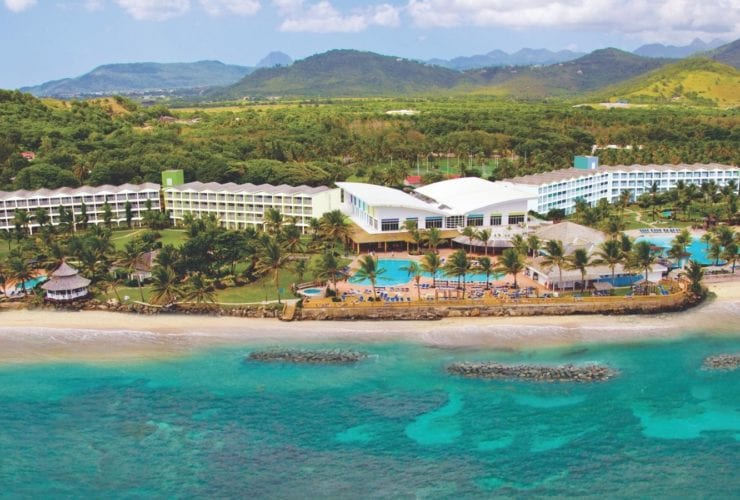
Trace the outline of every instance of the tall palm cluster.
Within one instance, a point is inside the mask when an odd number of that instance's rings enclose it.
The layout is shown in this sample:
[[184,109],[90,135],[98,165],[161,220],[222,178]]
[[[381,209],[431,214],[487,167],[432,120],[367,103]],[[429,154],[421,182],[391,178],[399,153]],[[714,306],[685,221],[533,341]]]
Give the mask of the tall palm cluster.
[[273,282],[279,293],[280,272],[290,266],[300,277],[308,271],[305,251],[322,252],[315,273],[337,280],[340,275],[339,261],[350,227],[341,211],[330,212],[310,222],[310,235],[304,235],[294,221],[283,217],[277,210],[267,210],[262,229],[229,230],[223,227],[215,216],[189,217],[184,218],[185,242],[178,248],[170,244],[162,245],[159,233],[152,229],[142,229],[117,252],[113,243],[114,232],[104,224],[99,226],[90,225],[84,230],[80,224],[51,226],[41,213],[32,215],[39,226],[32,234],[28,227],[32,218],[21,211],[14,231],[0,231],[0,235],[8,246],[8,258],[0,262],[0,287],[10,280],[22,283],[32,277],[34,269],[41,268],[52,270],[63,260],[67,260],[78,268],[101,292],[111,289],[118,295],[117,287],[125,282],[140,289],[140,299],[144,302],[143,283],[133,278],[147,253],[157,250],[157,255],[151,270],[149,303],[166,305],[181,301],[209,304],[216,300],[216,289],[264,278]]

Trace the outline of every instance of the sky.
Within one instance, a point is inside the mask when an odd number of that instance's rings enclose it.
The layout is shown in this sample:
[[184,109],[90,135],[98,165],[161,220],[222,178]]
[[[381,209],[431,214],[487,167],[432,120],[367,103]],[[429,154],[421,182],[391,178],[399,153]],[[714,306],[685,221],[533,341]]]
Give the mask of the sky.
[[362,2],[354,0],[0,0],[0,88],[17,88],[59,78],[79,76],[102,64],[122,62],[185,62],[210,59],[252,67],[270,51],[283,51],[295,59],[337,48],[357,49],[422,60],[481,54],[497,49],[512,52],[524,47],[587,52],[608,46],[631,50],[645,43],[687,44],[697,37],[707,41],[717,38],[730,41],[740,37],[740,0],[393,0]]

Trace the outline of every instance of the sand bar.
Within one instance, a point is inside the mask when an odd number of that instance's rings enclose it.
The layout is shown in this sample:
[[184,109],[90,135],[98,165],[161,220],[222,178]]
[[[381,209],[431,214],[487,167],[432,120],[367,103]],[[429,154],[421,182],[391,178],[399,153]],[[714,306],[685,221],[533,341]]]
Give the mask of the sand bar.
[[604,316],[600,315],[497,318],[453,318],[436,321],[383,322],[377,321],[333,322],[283,322],[273,319],[171,315],[150,316],[104,312],[61,312],[17,310],[0,312],[0,363],[85,361],[90,362],[138,361],[186,355],[203,348],[236,345],[269,345],[332,342],[381,342],[404,341],[445,348],[464,347],[481,347],[521,349],[589,343],[630,342],[673,338],[697,333],[719,335],[740,336],[740,281],[711,284],[718,297],[689,311],[648,316]]

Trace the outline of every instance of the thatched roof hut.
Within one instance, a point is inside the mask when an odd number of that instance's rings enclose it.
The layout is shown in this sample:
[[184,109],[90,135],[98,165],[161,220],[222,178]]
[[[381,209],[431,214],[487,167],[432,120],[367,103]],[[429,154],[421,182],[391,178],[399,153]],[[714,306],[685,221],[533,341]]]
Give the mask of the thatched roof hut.
[[68,301],[86,297],[88,294],[88,287],[91,281],[79,275],[79,271],[64,262],[53,272],[50,279],[41,286],[46,292],[46,299],[54,301]]

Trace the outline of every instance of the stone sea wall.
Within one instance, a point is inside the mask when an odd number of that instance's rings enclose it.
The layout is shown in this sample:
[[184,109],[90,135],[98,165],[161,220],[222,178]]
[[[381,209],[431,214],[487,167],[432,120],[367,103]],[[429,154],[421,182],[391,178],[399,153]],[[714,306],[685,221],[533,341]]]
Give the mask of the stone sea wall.
[[592,302],[583,301],[548,303],[522,304],[510,303],[499,305],[447,305],[443,302],[430,305],[396,307],[379,304],[371,307],[317,307],[300,309],[295,318],[302,320],[435,320],[444,318],[467,317],[494,317],[595,314],[620,315],[633,314],[650,314],[684,310],[699,303],[702,299],[684,295],[656,298],[652,300],[616,299],[612,301]]
[[447,367],[448,373],[469,378],[496,379],[518,379],[549,382],[560,381],[582,382],[605,381],[617,375],[616,371],[606,366],[598,365],[590,365],[578,366],[570,364],[557,366],[537,365],[508,365],[492,362],[461,362],[452,364]]

